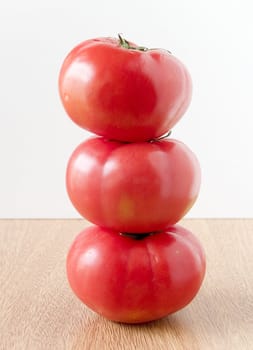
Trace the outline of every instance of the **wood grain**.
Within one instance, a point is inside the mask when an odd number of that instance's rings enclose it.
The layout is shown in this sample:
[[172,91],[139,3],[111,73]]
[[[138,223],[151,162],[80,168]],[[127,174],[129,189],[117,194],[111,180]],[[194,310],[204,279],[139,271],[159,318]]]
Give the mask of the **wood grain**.
[[97,315],[85,307],[73,294],[67,284],[65,272],[65,260],[68,248],[76,234],[88,224],[83,220],[0,220],[0,350],[23,349],[27,350],[102,349],[124,349],[217,350],[253,350],[253,220],[239,219],[227,220],[197,219],[191,220],[187,219],[180,223],[192,230],[199,238],[205,248],[207,259],[207,273],[203,286],[198,295],[190,305],[173,315],[159,321],[141,325],[127,325],[110,322]]

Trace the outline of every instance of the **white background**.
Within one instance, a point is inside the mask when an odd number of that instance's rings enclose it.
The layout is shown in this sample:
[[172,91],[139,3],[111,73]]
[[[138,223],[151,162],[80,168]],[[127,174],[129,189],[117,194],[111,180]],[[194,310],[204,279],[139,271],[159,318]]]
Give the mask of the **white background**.
[[57,86],[58,74],[62,62],[67,53],[77,44],[86,39],[98,36],[115,36],[121,32],[127,39],[144,46],[166,48],[183,61],[192,75],[194,90],[191,106],[174,130],[172,136],[185,142],[198,156],[202,169],[202,186],[199,198],[187,217],[253,217],[252,119],[253,115],[253,9],[250,0],[223,0],[204,1],[199,0],[153,1],[141,0],[137,1],[97,0],[87,1],[45,0],[40,2],[29,0],[1,1],[0,10],[0,156],[0,216],[4,218],[34,218],[79,217],[68,199],[65,188],[65,170],[67,161],[73,150],[88,134],[68,119],[59,101]]

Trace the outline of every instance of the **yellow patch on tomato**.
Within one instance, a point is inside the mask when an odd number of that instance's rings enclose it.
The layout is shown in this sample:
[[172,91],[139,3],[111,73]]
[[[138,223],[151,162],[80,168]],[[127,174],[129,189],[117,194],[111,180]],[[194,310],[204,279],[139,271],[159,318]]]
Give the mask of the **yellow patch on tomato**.
[[140,323],[145,322],[150,319],[150,313],[144,310],[137,310],[133,311],[126,313],[125,318],[127,323]]
[[124,220],[130,219],[134,217],[135,215],[135,208],[134,201],[128,196],[124,194],[123,194],[120,199],[119,204],[119,217]]

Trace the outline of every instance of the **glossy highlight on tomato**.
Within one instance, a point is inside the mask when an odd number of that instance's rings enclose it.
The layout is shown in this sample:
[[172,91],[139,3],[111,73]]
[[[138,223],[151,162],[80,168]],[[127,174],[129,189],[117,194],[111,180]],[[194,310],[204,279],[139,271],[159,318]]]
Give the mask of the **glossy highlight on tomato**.
[[81,127],[109,139],[132,142],[151,140],[164,134],[174,126],[185,112],[190,103],[192,91],[191,79],[188,71],[181,61],[166,50],[160,49],[147,49],[128,42],[121,38],[99,38],[87,40],[79,44],[68,54],[63,63],[59,75],[59,91],[62,103],[67,113],[73,121]]
[[186,145],[175,139],[166,139],[152,142],[124,143],[113,141],[109,141],[101,137],[95,137],[86,140],[78,146],[71,156],[67,167],[66,178],[66,185],[68,194],[74,206],[81,215],[91,222],[100,226],[128,233],[145,233],[163,230],[178,221],[187,213],[194,203],[198,195],[200,186],[200,169],[199,164],[195,156]]
[[142,239],[136,239],[111,230],[101,228],[97,226],[88,227],[77,236],[69,250],[66,264],[68,280],[72,289],[79,299],[94,311],[111,320],[126,323],[141,323],[159,319],[179,310],[185,306],[195,297],[202,283],[205,273],[205,256],[202,248],[196,237],[189,230],[177,225],[167,228],[164,232],[142,236]]

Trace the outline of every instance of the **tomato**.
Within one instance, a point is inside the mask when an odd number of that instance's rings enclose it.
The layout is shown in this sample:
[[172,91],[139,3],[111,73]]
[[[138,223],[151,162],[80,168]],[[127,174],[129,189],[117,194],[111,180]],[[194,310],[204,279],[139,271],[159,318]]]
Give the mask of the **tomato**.
[[191,232],[180,226],[176,225],[163,232],[149,235],[136,236],[142,239],[136,239],[111,230],[101,228],[96,226],[88,227],[77,236],[70,249],[67,258],[67,276],[71,287],[76,295],[92,310],[111,320],[126,323],[138,323],[152,321],[166,316],[186,306],[194,297],[200,288],[205,272],[205,256],[200,244]]
[[109,141],[101,137],[94,137],[86,140],[78,146],[71,156],[67,167],[66,178],[66,185],[68,194],[74,206],[81,215],[91,222],[100,226],[128,233],[143,233],[163,230],[181,219],[193,205],[198,195],[200,184],[200,167],[196,158],[186,145],[174,139],[170,139],[151,142],[125,143],[114,141]]
[[59,75],[59,91],[62,103],[67,113],[73,121],[81,127],[106,138],[130,142],[145,141],[159,137],[169,131],[182,116],[190,103],[192,87],[190,76],[185,66],[174,56],[164,49],[147,49],[128,42],[120,37],[119,39],[113,38],[100,38],[88,40],[81,43],[68,54],[63,63]]

